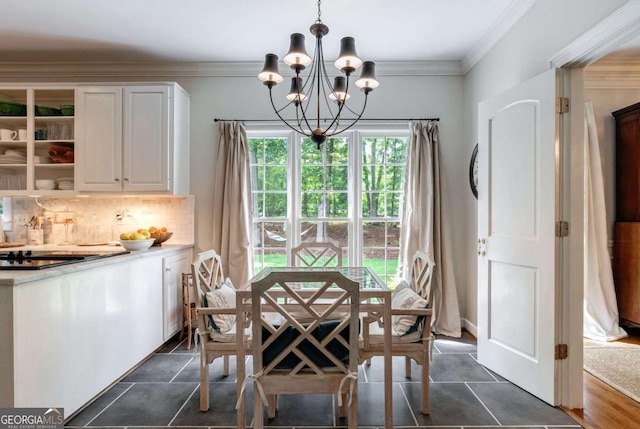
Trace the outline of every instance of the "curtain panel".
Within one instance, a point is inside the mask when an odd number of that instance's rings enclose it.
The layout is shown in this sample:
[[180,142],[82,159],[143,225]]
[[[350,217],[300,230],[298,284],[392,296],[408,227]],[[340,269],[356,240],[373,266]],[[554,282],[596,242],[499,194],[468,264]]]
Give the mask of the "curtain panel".
[[403,278],[408,278],[411,261],[415,252],[421,250],[431,256],[435,262],[432,286],[434,315],[432,319],[432,329],[435,333],[455,337],[461,337],[460,313],[452,261],[448,222],[451,217],[448,212],[443,190],[437,122],[432,121],[410,122],[411,133],[407,156],[403,209],[401,218],[400,257],[400,270]]
[[224,274],[228,276],[236,287],[240,287],[248,281],[253,274],[253,249],[251,197],[251,188],[248,140],[244,126],[240,122],[230,121],[222,121],[218,123],[219,129],[219,143],[217,161],[215,167],[215,177],[213,199],[213,248],[220,255]]

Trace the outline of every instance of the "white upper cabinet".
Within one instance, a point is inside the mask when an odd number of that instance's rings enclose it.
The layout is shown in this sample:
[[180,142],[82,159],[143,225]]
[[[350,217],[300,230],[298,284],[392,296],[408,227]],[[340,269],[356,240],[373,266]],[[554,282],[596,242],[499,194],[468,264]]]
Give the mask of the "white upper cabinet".
[[154,84],[93,87],[78,87],[76,94],[77,141],[76,150],[76,188],[79,192],[156,193],[189,194],[189,96],[178,84]]

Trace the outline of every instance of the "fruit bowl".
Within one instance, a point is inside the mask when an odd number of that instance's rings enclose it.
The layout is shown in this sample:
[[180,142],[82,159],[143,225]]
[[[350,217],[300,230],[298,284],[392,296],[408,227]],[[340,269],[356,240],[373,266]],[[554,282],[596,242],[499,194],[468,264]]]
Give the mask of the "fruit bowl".
[[151,247],[155,240],[153,239],[146,239],[144,240],[119,240],[122,247],[129,251],[134,251],[145,250]]
[[153,246],[159,246],[164,242],[168,240],[173,234],[173,232],[156,232],[150,234],[150,237],[155,240],[153,244]]

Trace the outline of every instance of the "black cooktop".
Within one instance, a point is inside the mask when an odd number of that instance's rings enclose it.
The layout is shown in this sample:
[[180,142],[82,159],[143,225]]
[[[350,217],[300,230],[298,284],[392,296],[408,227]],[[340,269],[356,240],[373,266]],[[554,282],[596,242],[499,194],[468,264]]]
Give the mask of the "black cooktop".
[[26,251],[10,251],[7,253],[0,253],[0,270],[36,270],[70,264],[131,253],[125,250],[111,251],[94,251],[90,252],[82,251],[34,251],[28,250]]

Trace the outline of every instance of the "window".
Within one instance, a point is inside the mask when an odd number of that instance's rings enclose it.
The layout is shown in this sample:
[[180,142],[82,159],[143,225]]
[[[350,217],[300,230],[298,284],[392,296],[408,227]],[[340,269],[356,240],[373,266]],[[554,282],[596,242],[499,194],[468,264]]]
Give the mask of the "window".
[[398,265],[400,220],[408,135],[408,130],[387,132],[371,131],[353,131],[329,139],[319,148],[308,139],[291,132],[248,131],[251,159],[256,272],[267,266],[284,266],[289,264],[287,256],[291,248],[304,241],[331,241],[343,250],[343,265],[370,266],[390,287],[395,285]]

